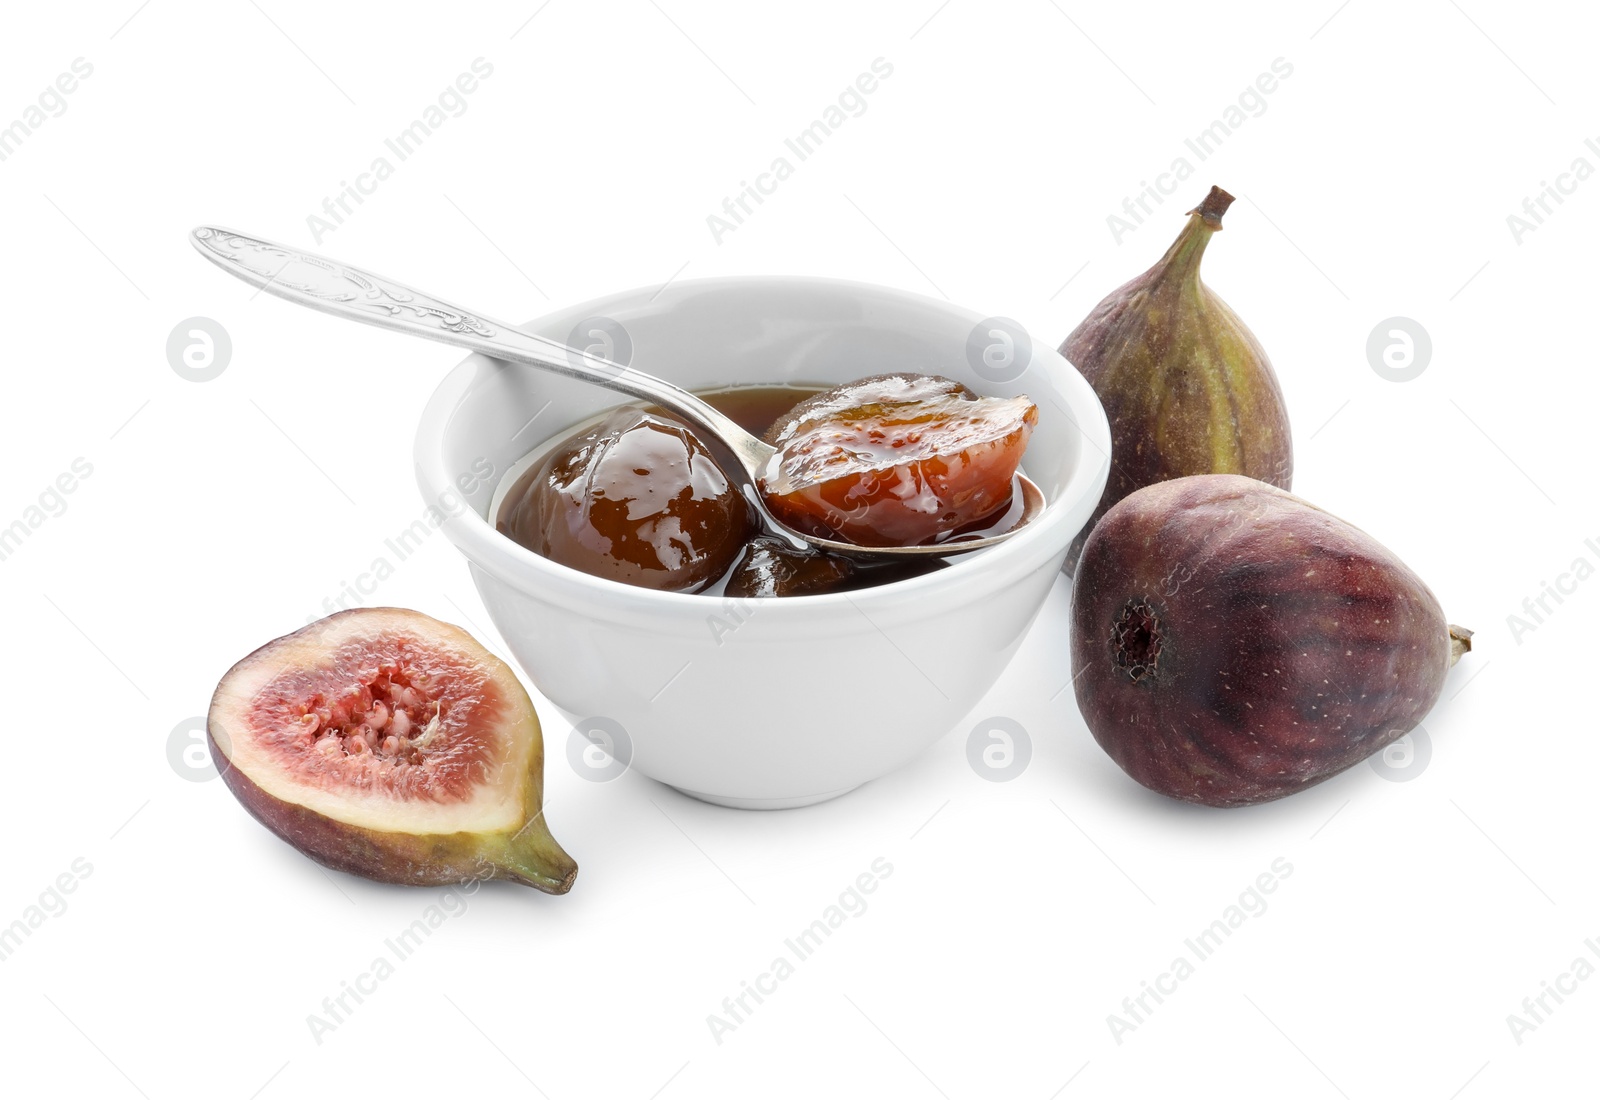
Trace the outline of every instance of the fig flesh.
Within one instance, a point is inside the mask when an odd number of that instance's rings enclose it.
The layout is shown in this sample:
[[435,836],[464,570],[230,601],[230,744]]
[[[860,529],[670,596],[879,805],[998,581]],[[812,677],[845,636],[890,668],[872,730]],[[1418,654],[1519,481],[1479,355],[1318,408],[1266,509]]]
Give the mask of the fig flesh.
[[1238,475],[1204,475],[1175,479],[1138,490],[1111,508],[1087,540],[1074,581],[1071,616],[1073,677],[1080,711],[1097,742],[1134,779],[1160,794],[1212,806],[1243,806],[1277,799],[1336,775],[1406,734],[1436,704],[1453,661],[1470,648],[1470,632],[1448,624],[1434,594],[1410,568],[1363,531],[1276,487]]
[[1160,262],[1102,300],[1058,349],[1084,376],[1103,403],[1112,431],[1112,468],[1099,505],[1068,551],[1067,566],[1071,571],[1093,526],[1118,500],[1145,486],[1177,477],[1213,473],[1243,474],[1289,490],[1293,467],[1289,419],[1276,376],[1264,349],[1237,315],[1200,280],[1201,258],[1234,197],[1214,186]]
[[764,486],[764,497],[777,519],[802,532],[868,547],[924,545],[980,522],[1009,505],[1013,479],[1038,416],[1037,407],[1025,397],[1004,398],[982,397],[957,382],[939,376],[892,374],[857,380],[813,396],[779,419],[766,433],[766,441],[780,450]]
[[380,881],[407,885],[460,884],[472,879],[506,879],[559,895],[570,889],[578,867],[549,834],[542,808],[543,747],[540,726],[529,697],[511,669],[462,630],[413,611],[383,608],[343,611],[276,640],[238,662],[219,682],[208,715],[211,754],[227,785],[248,811],[277,836],[328,867]]
[[661,591],[696,591],[719,579],[732,565],[756,523],[751,508],[701,440],[684,425],[635,407],[622,407],[594,427],[563,442],[545,459],[519,499],[505,502],[500,530],[522,545],[557,562],[593,575]]

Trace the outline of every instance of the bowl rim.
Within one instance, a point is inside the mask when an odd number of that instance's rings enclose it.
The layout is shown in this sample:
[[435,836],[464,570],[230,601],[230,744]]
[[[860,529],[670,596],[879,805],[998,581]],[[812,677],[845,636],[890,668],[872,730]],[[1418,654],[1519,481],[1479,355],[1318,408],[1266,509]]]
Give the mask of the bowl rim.
[[[789,616],[826,613],[847,604],[855,607],[931,594],[958,584],[965,592],[1006,586],[1059,551],[1064,554],[1075,532],[1063,533],[1075,505],[1089,498],[1090,510],[1100,497],[1110,469],[1110,426],[1098,398],[1084,377],[1055,348],[1035,343],[1029,369],[1055,371],[1067,406],[1057,405],[1082,437],[1080,460],[1056,496],[1024,531],[1004,543],[975,553],[971,558],[925,574],[852,590],[759,601],[762,608],[777,605]],[[734,597],[651,589],[589,574],[546,558],[504,536],[474,505],[447,513],[442,529],[470,563],[525,591],[536,584],[541,598],[551,597],[551,586],[565,591],[568,603],[593,612],[605,607],[621,610],[715,611]],[[890,297],[978,322],[986,315],[951,302],[891,286],[822,276],[734,275],[674,281],[669,287],[646,286],[600,296],[549,311],[515,327],[533,333],[557,318],[603,312],[644,295],[668,303],[685,293],[739,288],[754,284],[811,286]],[[418,486],[426,502],[433,503],[454,490],[454,480],[447,470],[442,445],[461,403],[487,366],[503,369],[537,369],[501,362],[476,351],[459,362],[440,380],[424,406],[414,438],[413,455]]]

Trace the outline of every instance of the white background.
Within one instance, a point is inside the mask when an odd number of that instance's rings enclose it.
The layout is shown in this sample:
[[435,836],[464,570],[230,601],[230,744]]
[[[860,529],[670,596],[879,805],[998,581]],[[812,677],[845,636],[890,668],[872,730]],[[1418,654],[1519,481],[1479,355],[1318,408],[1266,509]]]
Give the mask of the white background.
[[[19,917],[80,856],[93,870],[0,967],[0,1069],[7,1093],[226,1097],[503,1091],[506,1095],[1100,1097],[1169,1093],[1442,1098],[1589,1094],[1600,980],[1589,980],[1518,1044],[1506,1020],[1600,939],[1595,843],[1594,579],[1519,637],[1507,622],[1600,538],[1592,455],[1598,181],[1588,180],[1519,244],[1505,220],[1599,138],[1594,15],[1559,3],[1095,4],[1044,0],[754,5],[683,0],[452,5],[123,1],[11,6],[0,42],[0,126],[82,57],[94,72],[0,168],[7,340],[0,526],[18,518],[80,456],[94,471],[0,568],[9,694],[1,925]],[[704,806],[633,774],[605,786],[583,781],[565,762],[566,725],[544,702],[551,826],[584,868],[570,896],[485,887],[320,1045],[306,1023],[439,896],[327,873],[268,834],[215,782],[194,782],[168,761],[169,731],[204,711],[218,676],[243,653],[302,624],[422,512],[408,458],[416,413],[455,353],[294,309],[203,264],[184,232],[209,220],[339,256],[512,319],[670,277],[809,272],[889,284],[1015,318],[1054,346],[1105,293],[1154,262],[1212,181],[1241,196],[1206,259],[1206,275],[1272,354],[1294,419],[1297,492],[1361,525],[1417,569],[1478,641],[1426,723],[1432,759],[1414,780],[1390,783],[1367,764],[1288,801],[1225,813],[1167,802],[1129,781],[1094,744],[1071,702],[1062,580],[1014,666],[970,719],[905,770],[828,805],[763,815]],[[881,56],[894,75],[743,227],[716,243],[705,219]],[[495,70],[454,117],[318,246],[306,220],[480,56]],[[879,856],[894,872],[845,926],[719,1045],[706,1022]],[[1119,1045],[1106,1022],[1280,856],[1294,866],[1269,903]],[[496,647],[462,559],[437,535],[371,597],[462,623]],[[1011,783],[985,782],[966,763],[967,731],[991,714],[1017,719],[1032,736],[1032,765]],[[225,325],[235,350],[221,377],[198,385],[168,367],[168,332],[197,314]],[[1367,334],[1396,314],[1426,326],[1434,357],[1419,379],[1397,385],[1368,366]],[[1280,56],[1294,72],[1205,164],[1183,147]],[[1106,217],[1182,154],[1197,172],[1145,225],[1116,242]],[[774,695],[817,689],[774,667]]]

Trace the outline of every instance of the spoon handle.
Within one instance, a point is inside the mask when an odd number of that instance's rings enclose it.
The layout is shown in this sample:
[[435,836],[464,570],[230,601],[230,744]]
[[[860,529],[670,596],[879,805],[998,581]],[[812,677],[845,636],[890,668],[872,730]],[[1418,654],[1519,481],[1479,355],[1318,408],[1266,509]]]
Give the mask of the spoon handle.
[[215,226],[194,228],[189,240],[200,253],[227,272],[274,295],[326,313],[476,351],[497,359],[529,364],[656,403],[681,415],[720,438],[735,454],[752,480],[759,479],[774,451],[702,399],[666,381],[468,311],[400,283],[318,255]]

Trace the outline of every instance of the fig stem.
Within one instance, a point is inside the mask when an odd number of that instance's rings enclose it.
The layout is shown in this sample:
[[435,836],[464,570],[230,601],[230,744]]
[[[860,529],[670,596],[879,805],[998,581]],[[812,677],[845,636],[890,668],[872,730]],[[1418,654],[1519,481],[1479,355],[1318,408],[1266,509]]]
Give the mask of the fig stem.
[[1223,229],[1221,218],[1234,201],[1235,197],[1214,184],[1207,195],[1197,207],[1187,213],[1198,214],[1213,231]]
[[495,877],[507,878],[551,894],[564,894],[570,890],[578,870],[577,865],[552,837],[545,825],[542,808],[516,834],[499,836],[487,845],[483,857],[500,872]]
[[1452,624],[1448,628],[1451,646],[1451,653],[1449,665],[1451,668],[1465,654],[1471,651],[1471,641],[1474,631]]
[[1214,185],[1200,205],[1188,212],[1190,218],[1167,251],[1158,267],[1166,269],[1173,281],[1173,285],[1188,287],[1192,291],[1198,292],[1200,263],[1210,238],[1222,228],[1221,218],[1235,197]]

